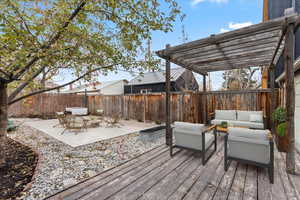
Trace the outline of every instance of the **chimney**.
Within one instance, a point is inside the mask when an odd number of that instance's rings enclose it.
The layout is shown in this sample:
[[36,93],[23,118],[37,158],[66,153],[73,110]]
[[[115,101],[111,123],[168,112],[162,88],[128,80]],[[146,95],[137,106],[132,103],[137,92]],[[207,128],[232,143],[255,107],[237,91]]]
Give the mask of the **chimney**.
[[69,90],[73,90],[73,84],[70,84],[69,86]]

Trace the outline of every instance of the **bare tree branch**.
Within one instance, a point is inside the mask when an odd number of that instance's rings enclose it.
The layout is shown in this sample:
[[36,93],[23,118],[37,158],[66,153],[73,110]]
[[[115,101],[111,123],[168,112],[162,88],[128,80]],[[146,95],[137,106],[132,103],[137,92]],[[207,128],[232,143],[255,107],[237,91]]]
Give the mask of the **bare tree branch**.
[[102,69],[106,69],[111,68],[116,64],[111,64],[113,65],[108,65],[110,66],[96,68],[92,70],[87,72],[75,79],[67,83],[51,88],[44,89],[37,91],[35,91],[31,93],[24,95],[13,100],[8,102],[8,105],[10,105],[19,101],[25,98],[42,93],[54,90],[59,89],[66,86],[76,82],[88,75],[96,71],[98,71]]
[[42,67],[34,73],[33,74],[27,81],[21,84],[10,94],[8,98],[8,102],[12,101],[28,84],[29,86],[29,83],[35,79],[44,69],[46,67]]

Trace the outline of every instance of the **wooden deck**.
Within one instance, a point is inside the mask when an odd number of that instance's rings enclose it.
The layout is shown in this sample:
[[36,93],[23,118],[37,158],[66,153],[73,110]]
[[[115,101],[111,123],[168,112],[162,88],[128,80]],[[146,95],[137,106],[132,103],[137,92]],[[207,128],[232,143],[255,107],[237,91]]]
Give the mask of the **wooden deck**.
[[[111,169],[71,187],[47,199],[98,199],[96,200],[107,199],[111,200],[152,199],[159,200],[170,199],[174,200],[179,199],[235,199],[239,200],[244,199],[250,200],[258,199],[265,200],[270,199],[281,200],[300,199],[300,175],[288,175],[285,171],[285,155],[275,150],[275,180],[273,186],[269,182],[267,171],[263,169],[237,163],[233,161],[228,171],[224,172],[223,159],[223,142],[219,142],[217,152],[208,162],[205,166],[202,166],[200,157],[191,151],[181,150],[176,149],[176,155],[170,159],[168,148],[164,145],[156,148],[148,152],[121,165]],[[300,155],[297,153],[297,170],[300,171]]]

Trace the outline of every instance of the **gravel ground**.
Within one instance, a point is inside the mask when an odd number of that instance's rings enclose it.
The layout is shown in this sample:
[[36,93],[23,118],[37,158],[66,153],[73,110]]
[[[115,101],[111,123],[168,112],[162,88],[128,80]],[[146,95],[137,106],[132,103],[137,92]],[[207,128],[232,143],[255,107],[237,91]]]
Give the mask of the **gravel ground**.
[[130,159],[163,143],[164,142],[163,131],[159,131],[148,133],[135,133],[90,144],[74,148],[59,141],[36,129],[21,124],[17,131],[9,133],[9,137],[13,139],[29,146],[37,151],[40,155],[39,165],[36,171],[36,174],[30,186],[27,190],[22,192],[22,199],[26,199],[30,200],[37,199],[42,199],[63,189],[77,183],[81,180],[93,176],[102,171],[122,163],[129,159]]

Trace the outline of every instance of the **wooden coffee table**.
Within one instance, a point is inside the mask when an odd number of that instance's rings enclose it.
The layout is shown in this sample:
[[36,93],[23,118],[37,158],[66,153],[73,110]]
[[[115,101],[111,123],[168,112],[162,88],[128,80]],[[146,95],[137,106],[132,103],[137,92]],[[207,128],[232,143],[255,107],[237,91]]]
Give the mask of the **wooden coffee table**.
[[[226,128],[221,126],[217,126],[216,129],[216,131],[220,133],[221,131],[221,133],[225,133],[228,134],[228,128],[227,126]],[[239,126],[229,126],[229,127],[242,128],[247,128],[249,127]]]
[[217,126],[216,129],[217,132],[227,133],[228,131],[228,127],[224,128],[226,127]]

